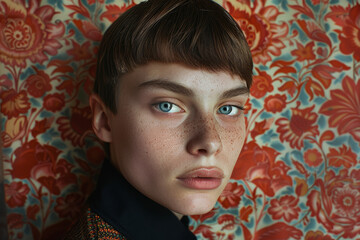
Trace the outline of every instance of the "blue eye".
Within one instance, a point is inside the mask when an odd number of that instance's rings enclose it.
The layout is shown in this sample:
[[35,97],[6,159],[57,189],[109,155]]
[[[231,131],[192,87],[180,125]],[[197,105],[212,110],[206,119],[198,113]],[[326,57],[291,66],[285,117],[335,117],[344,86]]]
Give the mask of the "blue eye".
[[167,113],[173,113],[180,112],[183,110],[175,104],[168,102],[161,102],[159,103],[158,103],[154,105],[156,109],[157,109],[162,112]]
[[226,115],[233,116],[239,114],[240,108],[236,106],[228,105],[223,105],[225,106],[222,106],[218,109],[218,113]]

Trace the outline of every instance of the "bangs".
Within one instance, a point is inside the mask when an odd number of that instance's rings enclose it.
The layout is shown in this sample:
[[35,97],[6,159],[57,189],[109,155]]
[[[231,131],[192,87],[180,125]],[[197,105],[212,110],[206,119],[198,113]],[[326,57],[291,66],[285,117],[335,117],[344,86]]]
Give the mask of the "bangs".
[[[171,63],[182,63],[197,68],[202,68],[215,71],[222,70],[238,75],[248,83],[252,76],[245,76],[247,72],[252,72],[251,55],[246,46],[244,49],[244,44],[247,44],[244,37],[239,37],[242,33],[235,23],[231,25],[224,23],[224,19],[219,18],[219,15],[212,11],[181,6],[174,14],[169,14],[163,18],[161,24],[157,24],[151,29],[139,37],[148,40],[142,44],[140,41],[136,52],[134,52],[134,59],[136,64],[143,64],[150,60]],[[242,39],[245,41],[238,41]]]
[[[251,54],[245,38],[240,28],[228,13],[218,4],[209,0],[179,0],[175,1],[163,0],[156,0],[141,3],[127,11],[116,20],[106,32],[100,47],[97,74],[94,89],[95,93],[103,92],[107,81],[114,87],[123,74],[130,72],[138,66],[153,61],[165,63],[180,63],[191,67],[204,69],[212,71],[225,71],[239,76],[246,82],[249,89],[252,81],[252,70],[253,66]],[[98,86],[96,81],[101,79],[103,86]],[[100,97],[110,98],[115,96],[105,95]]]

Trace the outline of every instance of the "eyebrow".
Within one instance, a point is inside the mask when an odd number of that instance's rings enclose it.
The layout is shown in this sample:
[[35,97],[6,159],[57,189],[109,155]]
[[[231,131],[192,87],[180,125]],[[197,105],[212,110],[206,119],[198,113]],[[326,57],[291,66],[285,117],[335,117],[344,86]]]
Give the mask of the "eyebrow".
[[138,87],[140,88],[147,87],[151,87],[160,88],[174,92],[185,96],[190,96],[188,97],[194,96],[194,92],[192,90],[185,87],[179,84],[171,82],[161,79],[156,79],[154,80],[153,80],[141,83]]
[[249,94],[249,90],[246,86],[242,86],[240,87],[226,91],[221,95],[220,99],[225,99],[230,98],[241,95],[247,95]]
[[[142,83],[137,87],[142,88],[150,87],[161,88],[167,90],[186,96],[191,97],[195,95],[193,91],[190,89],[179,84],[172,82],[167,81],[163,79],[154,79],[156,80],[152,80],[145,82]],[[249,94],[249,89],[245,86],[240,86],[240,87],[233,89],[228,90],[223,93],[220,98],[221,99],[231,98],[237,96],[247,94]]]

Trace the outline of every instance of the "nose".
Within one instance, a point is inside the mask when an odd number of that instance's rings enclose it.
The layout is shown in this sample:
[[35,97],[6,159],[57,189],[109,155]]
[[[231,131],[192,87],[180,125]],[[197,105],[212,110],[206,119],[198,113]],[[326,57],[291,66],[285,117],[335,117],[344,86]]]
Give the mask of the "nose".
[[222,143],[217,129],[215,120],[212,118],[206,117],[197,118],[192,120],[190,130],[191,131],[189,135],[190,137],[188,141],[186,146],[187,150],[191,155],[198,156],[207,156],[215,155],[222,150]]

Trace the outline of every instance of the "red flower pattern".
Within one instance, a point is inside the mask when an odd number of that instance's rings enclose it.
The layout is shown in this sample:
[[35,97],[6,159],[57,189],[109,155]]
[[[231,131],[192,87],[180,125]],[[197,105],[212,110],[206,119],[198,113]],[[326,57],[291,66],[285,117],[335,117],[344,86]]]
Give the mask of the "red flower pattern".
[[291,186],[292,182],[290,177],[287,174],[290,168],[281,161],[275,161],[279,153],[273,149],[265,146],[261,147],[253,141],[245,144],[236,164],[231,178],[238,179],[243,179],[248,180],[252,182],[258,186],[267,196],[274,196],[277,191],[286,186]]
[[328,152],[327,157],[329,160],[329,164],[330,166],[339,167],[344,166],[342,167],[349,168],[356,165],[357,163],[356,159],[357,157],[355,153],[349,148],[345,145],[343,145],[338,149],[330,148],[329,150],[329,154]]
[[30,107],[29,99],[25,91],[23,90],[18,93],[13,89],[12,89],[5,91],[1,92],[0,97],[2,100],[1,107],[3,115],[4,114],[10,118],[13,117],[18,117],[19,115],[20,114],[27,113]]
[[[273,59],[270,55],[277,56],[281,55],[281,51],[285,46],[283,40],[289,32],[288,25],[284,22],[276,21],[279,15],[281,14],[275,6],[265,6],[266,0],[256,0],[251,8],[249,2],[245,1],[244,2],[240,1],[236,2],[225,1],[224,5],[232,16],[238,23],[242,30],[243,30],[252,53],[254,63],[257,64],[265,64]],[[280,22],[280,24],[276,23]]]
[[314,60],[316,56],[315,56],[313,48],[315,44],[312,42],[309,43],[304,47],[301,43],[297,42],[297,49],[296,49],[292,51],[291,50],[291,54],[296,56],[298,61],[310,60]]
[[[307,204],[311,210],[311,215],[316,217],[317,221],[323,225],[329,233],[340,234],[345,238],[353,238],[358,234],[360,234],[360,193],[359,188],[354,188],[354,186],[359,186],[360,182],[358,179],[350,178],[347,170],[341,170],[339,174],[336,174],[332,171],[327,172],[326,181],[321,180],[317,180],[317,184],[320,190],[312,190],[308,196]],[[354,175],[352,171],[350,175]]]
[[360,192],[354,189],[349,188],[345,188],[343,189],[339,188],[334,190],[333,195],[333,202],[335,206],[336,212],[334,213],[340,216],[345,216],[352,217],[357,216],[360,211]]
[[340,45],[340,49],[343,53],[348,54],[353,54],[354,59],[355,59],[360,62],[360,20],[359,22],[360,14],[360,4],[356,5],[350,9],[348,17],[345,21],[345,25],[343,27],[342,32],[340,32],[339,38],[341,42]]
[[7,216],[7,224],[9,228],[20,228],[24,225],[23,216],[20,214],[14,213],[12,213]]
[[339,134],[350,133],[354,138],[356,140],[360,142],[360,80],[356,85],[354,80],[347,76],[342,80],[342,89],[331,90],[331,99],[325,102],[321,107],[319,111],[322,114],[329,116],[329,125],[332,127],[337,127]]
[[21,182],[16,182],[14,181],[9,184],[5,184],[4,186],[6,202],[7,203],[9,207],[13,208],[15,207],[19,207],[23,206],[27,198],[27,194],[29,193],[30,189],[28,185],[24,184]]
[[74,146],[84,146],[84,139],[88,134],[92,133],[91,118],[91,112],[90,107],[80,108],[76,106],[72,108],[71,118],[64,117],[60,117],[57,121],[63,140],[67,139],[71,141]]
[[274,113],[281,112],[286,106],[286,97],[284,94],[280,95],[281,94],[274,94],[276,95],[272,95],[265,98],[264,103],[264,107],[266,111]]
[[59,111],[64,107],[65,103],[65,96],[64,94],[54,93],[55,94],[50,94],[44,97],[44,101],[43,105],[46,110],[53,112]]
[[38,165],[42,166],[45,163],[55,164],[57,158],[60,153],[58,149],[52,146],[48,145],[43,145],[39,144],[37,140],[33,140],[24,144],[14,152],[16,157],[13,164],[12,177],[22,179],[29,178],[34,176],[33,168]]
[[50,5],[40,6],[39,7],[40,1],[36,0],[30,0],[28,3],[28,8],[16,1],[12,2],[2,1],[0,5],[0,29],[2,29],[0,36],[0,61],[13,66],[18,66],[25,67],[28,59],[35,63],[42,63],[49,58],[45,54],[55,55],[61,46],[58,40],[65,32],[65,27],[63,23],[59,21],[54,24],[51,21],[55,14],[55,10]]
[[34,139],[18,148],[15,152],[15,156],[16,156],[11,173],[13,178],[25,179],[30,178],[35,179],[44,185],[51,192],[55,194],[59,194],[62,188],[76,181],[75,175],[70,172],[72,167],[73,166],[63,159],[57,161],[60,151],[56,148],[52,146],[39,144],[37,140]]
[[60,194],[61,190],[67,186],[76,182],[76,177],[71,171],[73,165],[69,163],[64,159],[61,159],[54,164],[53,163],[39,164],[34,167],[32,171],[32,176],[36,179],[52,193],[56,195]]
[[36,74],[31,75],[26,81],[27,90],[30,95],[37,98],[43,96],[46,92],[51,90],[52,89],[52,85],[50,83],[50,77],[43,71],[35,68]]
[[75,61],[90,59],[91,59],[93,55],[91,53],[89,50],[91,44],[89,43],[91,42],[85,42],[84,44],[80,45],[76,43],[76,42],[72,40],[73,48],[67,51],[68,54],[72,56]]
[[280,134],[281,141],[288,141],[291,147],[294,148],[301,149],[304,145],[304,140],[310,137],[314,137],[319,134],[318,127],[319,126],[315,125],[317,118],[318,117],[316,113],[312,112],[315,106],[303,109],[299,109],[299,105],[296,108],[292,108],[292,115],[290,120],[286,118],[281,118],[276,121],[276,123],[278,126],[277,130]]
[[228,183],[227,185],[221,194],[218,200],[221,205],[226,209],[231,207],[235,207],[239,205],[241,198],[241,197],[244,193],[245,190],[243,186],[236,183]]
[[282,219],[283,217],[286,222],[290,222],[295,219],[298,219],[299,213],[301,210],[298,205],[299,199],[298,199],[293,196],[286,195],[278,199],[272,199],[270,202],[270,207],[268,211],[271,216],[272,216],[274,220]]
[[232,230],[234,229],[236,225],[235,226],[236,219],[234,215],[230,214],[224,214],[220,216],[219,216],[217,220],[217,223],[222,226],[221,229],[224,230]]
[[256,98],[261,98],[266,95],[266,93],[273,91],[272,80],[271,78],[266,72],[258,70],[258,75],[255,75],[253,79],[253,83],[251,88],[250,91],[251,95],[255,97]]
[[28,124],[27,118],[24,116],[20,116],[18,117],[14,117],[9,119],[5,124],[5,128],[1,135],[3,146],[4,147],[8,147],[15,141],[20,139],[25,136],[26,132],[26,127]]
[[312,167],[316,167],[320,165],[323,161],[323,159],[321,153],[316,149],[308,149],[304,154],[304,159],[307,164]]

